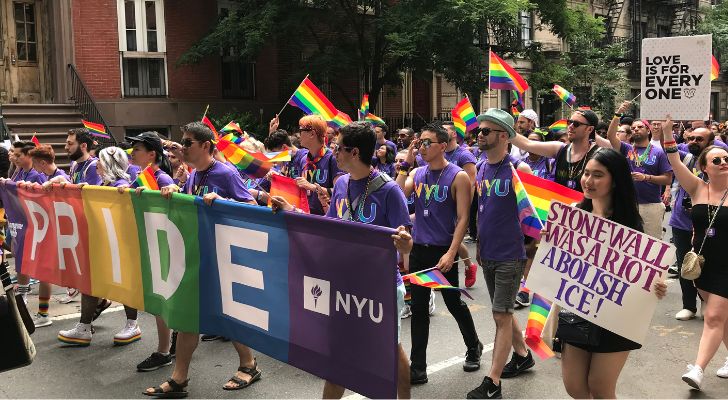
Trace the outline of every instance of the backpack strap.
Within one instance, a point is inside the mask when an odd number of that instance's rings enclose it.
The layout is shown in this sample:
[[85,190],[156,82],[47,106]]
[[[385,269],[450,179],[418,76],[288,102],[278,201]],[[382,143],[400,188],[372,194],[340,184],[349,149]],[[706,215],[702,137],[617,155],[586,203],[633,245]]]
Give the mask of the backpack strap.
[[386,174],[381,173],[369,183],[368,191],[365,194],[361,195],[354,200],[351,205],[351,208],[347,208],[342,217],[343,220],[351,220],[351,210],[355,210],[358,209],[361,199],[368,197],[375,192],[384,186],[388,182],[393,180]]

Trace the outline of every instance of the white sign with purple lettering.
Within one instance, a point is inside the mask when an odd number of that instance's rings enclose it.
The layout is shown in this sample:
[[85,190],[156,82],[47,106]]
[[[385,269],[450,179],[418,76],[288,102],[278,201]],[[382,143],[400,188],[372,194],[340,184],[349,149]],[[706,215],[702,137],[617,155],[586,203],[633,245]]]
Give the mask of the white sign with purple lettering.
[[675,261],[675,248],[670,244],[580,209],[558,202],[552,202],[546,227],[546,233],[540,244],[526,283],[529,289],[593,323],[640,344],[644,340],[658,300],[654,292],[654,284],[665,279],[668,267]]

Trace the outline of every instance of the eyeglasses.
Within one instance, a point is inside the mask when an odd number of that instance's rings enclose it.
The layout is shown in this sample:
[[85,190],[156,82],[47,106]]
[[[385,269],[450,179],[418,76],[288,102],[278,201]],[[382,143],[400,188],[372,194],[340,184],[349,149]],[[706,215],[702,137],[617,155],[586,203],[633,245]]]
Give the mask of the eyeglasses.
[[688,142],[694,142],[700,143],[706,140],[701,136],[690,136],[686,138]]
[[573,125],[575,129],[589,124],[581,122],[580,121],[572,120],[567,120],[567,126],[569,125]]
[[343,146],[338,144],[339,143],[333,143],[332,146],[332,151],[335,153],[339,153],[342,149],[347,152],[351,152],[354,148],[354,147]]
[[444,143],[442,142],[437,141],[433,141],[430,139],[421,139],[420,143],[419,144],[420,147],[425,147],[423,148],[428,149],[430,148],[432,144],[440,143]]
[[304,127],[299,127],[299,130],[302,132],[311,131],[315,130],[311,127],[313,126],[308,126]]
[[191,147],[193,143],[198,143],[200,142],[187,138],[181,140],[181,145],[186,148],[187,148]]
[[725,157],[715,157],[711,159],[712,164],[716,165],[716,166],[720,165],[724,163],[728,164],[728,156],[723,156]]
[[484,135],[482,136],[487,136],[492,132],[507,132],[504,130],[496,129],[492,129],[487,127],[483,127],[478,129],[478,133]]

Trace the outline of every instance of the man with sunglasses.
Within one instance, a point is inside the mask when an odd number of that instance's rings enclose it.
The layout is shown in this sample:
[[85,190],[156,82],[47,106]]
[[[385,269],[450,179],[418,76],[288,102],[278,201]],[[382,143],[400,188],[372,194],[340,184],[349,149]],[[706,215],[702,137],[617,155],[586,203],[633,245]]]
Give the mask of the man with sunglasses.
[[[493,108],[478,116],[479,126],[478,147],[487,154],[487,161],[480,164],[477,176],[478,202],[478,236],[477,259],[483,270],[492,306],[492,313],[496,326],[495,340],[491,368],[479,386],[468,393],[466,398],[501,398],[501,378],[513,378],[536,364],[526,345],[520,327],[513,315],[516,298],[527,259],[522,230],[519,222],[517,202],[512,183],[513,167],[524,173],[531,173],[530,167],[508,152],[509,139],[518,136],[513,127],[513,117],[503,110]],[[508,362],[508,356],[513,348],[512,358]]]
[[[183,193],[200,196],[205,204],[210,205],[217,199],[225,199],[253,205],[258,204],[247,190],[239,173],[214,158],[213,134],[209,128],[200,122],[192,122],[181,128],[183,134],[181,145],[174,143],[169,147],[175,155],[194,168],[182,188],[172,185],[161,188],[161,195],[166,198],[171,198],[172,194],[179,191]],[[192,356],[198,345],[199,333],[178,332],[176,346],[176,362],[170,379],[158,386],[146,389],[143,394],[157,398],[186,397],[189,371]],[[259,380],[261,375],[251,349],[243,344],[233,342],[240,363],[237,371],[222,388],[226,390],[236,390],[244,388]]]
[[[468,225],[468,217],[472,196],[472,186],[468,175],[459,167],[445,158],[445,151],[450,141],[450,135],[438,124],[429,124],[423,128],[419,139],[413,142],[408,151],[406,166],[401,167],[397,175],[397,182],[404,191],[406,198],[415,192],[415,221],[412,234],[414,243],[409,260],[410,271],[415,272],[435,267],[439,269],[452,286],[459,286],[456,259]],[[428,382],[426,355],[429,332],[429,309],[430,288],[413,285],[411,300],[412,320],[411,324],[412,346],[410,358],[410,378],[412,384],[422,384]],[[479,369],[483,346],[478,339],[472,316],[459,291],[453,290],[442,290],[441,294],[449,311],[457,323],[467,348],[464,370],[470,372]],[[414,151],[418,147],[426,166],[410,169],[415,160]]]
[[511,140],[512,144],[523,150],[556,160],[555,175],[555,182],[581,192],[581,176],[587,163],[599,147],[611,148],[611,143],[606,139],[594,134],[595,128],[599,122],[598,116],[592,110],[575,110],[568,121],[567,135],[569,141],[568,145],[558,141],[546,142],[532,141],[520,135],[516,135]]

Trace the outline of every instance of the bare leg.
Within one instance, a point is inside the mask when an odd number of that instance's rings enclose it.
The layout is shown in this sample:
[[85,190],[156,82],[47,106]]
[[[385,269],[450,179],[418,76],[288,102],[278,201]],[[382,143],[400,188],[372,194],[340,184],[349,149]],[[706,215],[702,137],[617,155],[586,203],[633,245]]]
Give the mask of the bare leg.
[[527,356],[528,352],[525,341],[525,339],[516,318],[512,318],[512,345],[515,352],[519,355],[523,357]]
[[717,351],[723,339],[725,326],[728,319],[728,299],[715,295],[711,295],[701,290],[700,293],[705,300],[707,294],[707,305],[704,312],[704,327],[695,364],[699,366],[704,370]]
[[562,377],[565,389],[571,398],[580,399],[584,399],[592,397],[589,390],[589,377],[591,360],[592,354],[586,351],[565,343],[562,348],[562,355],[561,359],[562,369]]
[[[188,378],[189,368],[193,354],[198,345],[199,339],[199,333],[191,333],[179,332],[177,338],[176,360],[171,378],[176,382],[180,384],[184,383]],[[169,384],[166,382],[159,386],[165,391],[169,391],[170,389]],[[151,393],[155,390],[151,388],[146,389],[146,392]]]
[[[324,385],[323,393],[322,398],[325,399],[338,399],[342,398],[345,391],[344,387],[333,383],[327,380]],[[409,381],[409,367],[408,370],[408,375],[407,377]]]
[[493,316],[496,323],[496,332],[495,343],[493,352],[491,369],[489,375],[495,385],[499,385],[502,372],[504,367],[508,360],[512,348],[513,332],[513,323],[514,319],[511,313],[493,312]]
[[171,345],[171,331],[161,317],[155,316],[158,338],[158,347],[157,351],[164,354],[169,353]]
[[[239,356],[239,367],[254,368],[255,364],[255,361],[252,350],[247,346],[237,342],[232,342]],[[236,371],[235,376],[244,381],[251,383],[252,376],[246,373],[240,371]],[[232,381],[228,381],[223,387],[230,388],[234,388],[238,386],[237,382]]]
[[592,353],[588,379],[588,385],[591,396],[596,399],[616,399],[616,385],[620,374],[626,362],[630,352],[625,350],[624,352],[608,353]]

